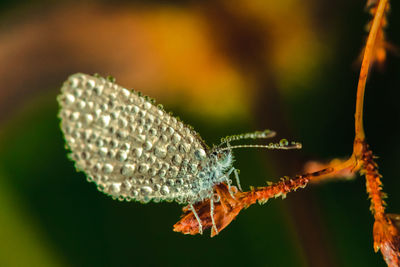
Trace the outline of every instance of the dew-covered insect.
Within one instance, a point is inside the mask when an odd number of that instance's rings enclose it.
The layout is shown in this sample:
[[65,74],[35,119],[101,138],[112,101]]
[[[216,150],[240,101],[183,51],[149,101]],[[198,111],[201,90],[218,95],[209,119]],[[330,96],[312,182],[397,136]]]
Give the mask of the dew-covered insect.
[[224,182],[233,190],[237,190],[229,178],[233,174],[240,190],[238,171],[232,166],[233,160],[232,149],[242,147],[261,147],[273,149],[283,149],[300,148],[300,143],[286,143],[263,145],[243,145],[231,146],[230,142],[242,139],[271,138],[275,133],[269,130],[225,137],[219,146],[209,148],[201,138],[198,133],[164,110],[160,105],[156,106],[153,100],[140,94],[117,85],[113,79],[77,73],[71,76],[63,85],[58,100],[60,107],[61,128],[64,134],[67,146],[71,150],[70,157],[75,163],[76,168],[85,173],[89,182],[94,182],[99,190],[119,200],[135,200],[145,203],[149,201],[174,201],[184,204],[189,204],[199,223],[199,232],[202,233],[202,225],[192,205],[206,199],[210,199],[210,213],[212,219],[214,201],[218,201],[218,196],[214,192],[214,186]]

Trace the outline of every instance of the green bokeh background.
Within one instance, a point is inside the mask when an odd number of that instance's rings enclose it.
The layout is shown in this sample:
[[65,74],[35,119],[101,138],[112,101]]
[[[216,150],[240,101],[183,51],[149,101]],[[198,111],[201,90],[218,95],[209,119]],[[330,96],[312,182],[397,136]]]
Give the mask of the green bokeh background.
[[[365,189],[365,180],[361,176],[351,181],[339,181],[310,186],[300,192],[289,194],[286,200],[271,200],[264,206],[255,205],[242,212],[235,221],[216,237],[211,239],[207,234],[200,236],[186,236],[172,231],[172,226],[180,217],[181,207],[175,203],[147,204],[117,202],[98,192],[93,184],[87,183],[83,173],[77,173],[67,157],[57,115],[58,107],[56,100],[60,85],[67,76],[76,71],[91,72],[100,66],[87,68],[76,66],[76,70],[68,69],[55,73],[54,78],[40,82],[41,90],[14,96],[15,107],[6,108],[0,122],[0,266],[385,266],[381,255],[373,252],[372,228],[373,222]],[[291,135],[285,137],[301,141],[304,147],[302,151],[290,152],[236,151],[236,167],[240,169],[242,184],[246,188],[251,185],[258,186],[284,175],[291,175],[301,172],[300,160],[327,160],[337,157],[345,157],[351,153],[353,133],[353,119],[357,73],[351,67],[360,49],[364,34],[362,30],[368,18],[362,11],[363,1],[352,3],[343,0],[336,3],[308,1],[308,5],[312,7],[315,21],[325,27],[324,33],[337,41],[331,58],[316,75],[306,78],[310,83],[293,85],[292,89],[281,94],[280,105],[272,108],[284,111],[285,120],[289,126],[282,126],[270,115],[262,114],[263,102],[274,104],[273,100],[263,98],[263,92],[253,103],[253,116],[236,119],[215,120],[193,114],[185,115],[184,103],[171,102],[168,108],[195,127],[209,144],[218,143],[220,137],[261,128],[290,128]],[[388,194],[388,212],[400,213],[399,146],[398,140],[400,67],[399,58],[390,55],[384,72],[373,72],[368,83],[366,97],[365,126],[369,144],[379,157],[378,162],[383,175],[384,189]],[[20,9],[35,12],[54,4],[50,1],[2,1],[0,5],[0,25],[11,19],[18,22],[18,18],[12,16]],[[400,45],[400,16],[398,3],[393,3],[387,37],[395,44]],[[166,5],[182,7],[193,5],[194,1],[173,1]],[[118,1],[118,5],[133,5],[128,1]],[[0,62],[1,67],[7,69],[9,62]],[[9,90],[6,85],[2,83],[0,90]],[[36,64],[46,66],[38,57]],[[147,3],[133,1],[143,6]],[[160,2],[150,2],[150,7]],[[7,26],[0,29],[7,32]],[[104,5],[112,4],[103,0]]]

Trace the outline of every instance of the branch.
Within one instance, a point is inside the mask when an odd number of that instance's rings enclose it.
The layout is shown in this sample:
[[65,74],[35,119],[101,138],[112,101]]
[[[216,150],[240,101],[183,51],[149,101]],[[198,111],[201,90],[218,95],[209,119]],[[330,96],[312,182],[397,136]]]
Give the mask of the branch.
[[[386,25],[386,13],[388,9],[388,0],[380,0],[378,4],[376,0],[369,0],[367,5],[374,17],[372,22],[364,51],[357,89],[355,119],[355,135],[352,154],[348,160],[342,161],[336,161],[320,171],[299,175],[293,178],[284,178],[276,183],[271,183],[265,187],[252,188],[249,192],[237,192],[232,195],[227,185],[222,183],[215,186],[214,190],[220,197],[220,201],[214,204],[214,215],[210,214],[210,203],[209,199],[194,205],[203,229],[212,228],[211,236],[214,236],[226,227],[239,213],[243,208],[247,208],[258,201],[261,205],[271,198],[286,197],[287,193],[303,188],[311,181],[319,181],[328,178],[337,177],[339,173],[346,171],[352,173],[359,172],[365,175],[367,191],[371,202],[371,209],[375,220],[373,233],[374,237],[374,251],[380,250],[388,266],[400,266],[400,236],[398,227],[400,223],[400,215],[385,215],[385,203],[383,199],[387,196],[382,190],[381,176],[378,171],[378,167],[376,163],[372,152],[366,142],[363,124],[363,112],[365,88],[370,68],[376,58],[379,49],[385,49],[382,45],[384,41],[383,29]],[[199,233],[199,225],[195,216],[188,206],[183,209],[184,213],[180,221],[174,225],[174,231],[195,235]],[[213,229],[213,218],[218,232]],[[379,39],[377,45],[377,35]]]

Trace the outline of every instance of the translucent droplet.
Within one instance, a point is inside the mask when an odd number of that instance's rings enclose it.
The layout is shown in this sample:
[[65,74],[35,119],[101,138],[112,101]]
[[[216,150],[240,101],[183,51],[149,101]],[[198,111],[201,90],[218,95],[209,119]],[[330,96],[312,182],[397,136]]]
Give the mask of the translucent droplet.
[[157,134],[157,130],[155,128],[151,128],[149,131],[149,134],[152,136],[156,136]]
[[90,124],[93,120],[93,115],[89,114],[86,114],[84,120],[85,118],[85,122],[87,125]]
[[290,145],[289,144],[288,140],[286,139],[281,139],[279,142],[279,145],[282,147]]
[[73,121],[77,121],[79,119],[80,115],[80,113],[78,112],[74,112],[71,114],[71,118],[69,118]]
[[65,97],[65,103],[69,105],[73,103],[74,103],[75,99],[75,97],[71,94],[67,94]]
[[117,130],[116,133],[116,138],[120,140],[121,140],[126,138],[128,134],[126,131],[122,130]]
[[112,173],[113,169],[113,166],[111,164],[107,163],[103,166],[103,172],[107,174]]
[[126,151],[119,151],[116,156],[117,160],[121,161],[122,162],[126,160],[127,159],[127,155]]
[[113,120],[114,120],[118,119],[119,115],[119,112],[118,111],[114,111],[113,113],[112,111],[110,115]]
[[170,136],[174,133],[174,129],[171,127],[167,127],[166,132],[166,134]]
[[206,158],[206,152],[202,149],[197,149],[194,153],[196,158],[200,160],[202,160]]
[[181,136],[177,133],[175,133],[172,137],[172,139],[171,139],[174,144],[176,144],[180,142],[181,138]]
[[150,186],[143,186],[140,190],[141,195],[146,196],[152,193],[153,190],[152,189]]
[[122,167],[121,172],[121,174],[125,176],[130,176],[134,173],[135,167],[135,165],[131,164],[126,164]]
[[168,186],[164,185],[163,185],[160,190],[160,193],[163,195],[168,195],[170,191]]
[[124,88],[121,90],[122,95],[126,98],[127,98],[131,95],[130,94],[129,90],[128,90]]
[[122,128],[125,128],[128,124],[127,120],[123,118],[119,118],[118,122],[118,126]]
[[103,127],[107,127],[109,125],[111,118],[109,115],[103,115],[100,119],[101,126]]
[[108,110],[108,105],[106,103],[102,103],[104,104],[101,104],[100,108],[103,112]]
[[146,102],[143,104],[143,108],[147,110],[151,108],[152,104],[150,102]]
[[103,90],[104,86],[99,84],[100,85],[98,85],[92,90],[94,91],[96,95],[100,96]]
[[146,141],[145,143],[144,141],[143,148],[143,149],[147,151],[151,149],[152,147],[152,143],[150,141]]
[[134,156],[137,158],[140,158],[142,156],[143,150],[142,148],[135,148],[134,150],[133,148],[133,152],[132,150]]
[[177,154],[173,156],[172,159],[173,164],[178,165],[182,162],[182,158]]
[[125,143],[121,145],[121,150],[125,150],[125,151],[130,149],[130,144],[129,143]]
[[146,164],[140,164],[138,168],[138,171],[143,174],[144,172],[145,174],[148,170],[149,166]]
[[76,88],[79,84],[79,80],[76,78],[72,77],[69,79],[69,83],[72,88]]
[[156,155],[159,158],[165,158],[167,153],[165,149],[158,147],[157,146],[154,150],[155,157]]
[[86,102],[82,100],[80,101],[78,101],[77,106],[77,108],[83,110],[86,106]]
[[185,144],[180,144],[178,148],[180,153],[185,153],[189,151],[189,146]]
[[148,172],[150,176],[155,176],[157,174],[157,170],[153,168],[149,168]]
[[109,144],[110,144],[110,147],[113,148],[117,148],[118,146],[118,142],[116,140],[112,139]]
[[110,193],[115,195],[119,193],[120,191],[121,183],[112,183],[110,186],[109,191],[110,189]]
[[90,79],[90,81],[89,79],[86,83],[86,87],[89,89],[90,89],[94,88],[95,84],[95,82],[94,81]]

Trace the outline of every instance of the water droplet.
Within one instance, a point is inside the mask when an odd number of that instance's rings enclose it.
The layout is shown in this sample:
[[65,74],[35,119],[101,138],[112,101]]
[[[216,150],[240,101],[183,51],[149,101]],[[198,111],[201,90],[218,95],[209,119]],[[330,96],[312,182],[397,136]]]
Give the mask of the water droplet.
[[186,144],[180,144],[178,148],[180,153],[187,153],[189,150],[189,146]]
[[120,140],[122,140],[126,138],[128,134],[127,132],[122,130],[118,130],[117,132],[116,130],[116,138]]
[[279,145],[282,147],[290,145],[289,144],[288,140],[286,139],[281,139],[279,142]]
[[111,148],[117,148],[118,146],[118,142],[116,140],[112,139],[109,144]]
[[175,133],[172,137],[172,139],[171,139],[174,144],[176,144],[180,142],[181,138],[181,136],[177,133]]
[[80,98],[82,95],[82,90],[81,89],[78,89],[74,90],[74,95],[76,98]]
[[74,103],[75,99],[75,97],[71,94],[67,94],[65,97],[65,103],[69,105]]
[[73,77],[72,76],[69,80],[69,84],[72,88],[76,88],[79,84],[79,80],[77,78]]
[[202,160],[206,158],[206,154],[204,150],[202,149],[197,149],[194,153],[196,158],[200,160]]
[[126,88],[124,88],[121,90],[121,94],[126,98],[128,98],[130,95],[129,89],[128,91]]
[[166,134],[170,136],[174,133],[174,129],[171,127],[167,127],[166,132]]
[[115,112],[111,112],[111,114],[110,114],[112,119],[114,120],[118,119],[119,115],[119,112],[117,111],[113,111]]
[[119,118],[118,122],[118,126],[122,128],[125,128],[128,124],[127,120],[123,118]]
[[111,164],[107,163],[103,166],[103,172],[107,174],[112,173],[113,169],[113,166]]
[[77,121],[79,119],[80,115],[80,113],[78,112],[73,112],[71,115],[70,119],[73,121]]
[[147,110],[151,108],[152,104],[150,102],[146,102],[143,104],[143,108]]
[[125,143],[121,145],[121,150],[125,150],[126,151],[130,149],[130,144],[129,143]]
[[104,86],[100,84],[98,84],[93,90],[96,95],[100,96],[104,88]]
[[90,158],[90,153],[85,151],[84,150],[81,154],[81,158],[84,160],[86,160]]
[[102,103],[104,104],[101,104],[100,108],[103,112],[108,110],[108,105],[106,103]]
[[78,101],[77,104],[77,108],[83,110],[86,106],[86,102],[82,100],[80,101]]
[[90,79],[88,81],[87,79],[86,86],[88,89],[93,89],[95,85],[95,81]]
[[100,163],[96,163],[93,168],[94,173],[95,172],[99,172],[101,169],[101,164]]
[[149,168],[148,172],[150,176],[155,176],[157,174],[157,170],[154,168]]
[[128,192],[132,186],[130,182],[125,180],[121,185],[121,191],[123,191]]
[[160,190],[160,193],[163,195],[168,195],[170,191],[168,186],[164,185],[163,185]]
[[111,194],[115,195],[119,193],[120,191],[121,183],[113,183],[111,184],[109,189]]
[[127,158],[127,153],[124,151],[119,151],[116,156],[117,160],[118,160],[122,162],[126,160]]
[[141,195],[146,196],[152,193],[153,190],[152,189],[150,186],[143,186],[140,190]]
[[166,155],[167,153],[165,149],[158,147],[157,146],[154,150],[154,153],[157,157],[162,158],[166,157]]
[[134,150],[132,151],[134,155],[136,158],[140,158],[142,154],[143,150],[142,148],[134,148],[136,149],[132,149]]
[[146,141],[145,143],[144,141],[143,148],[144,150],[149,151],[152,147],[152,143],[150,141]]
[[85,122],[87,125],[90,124],[93,120],[93,115],[89,114],[86,114],[84,120],[85,118]]
[[131,164],[125,164],[121,169],[121,174],[125,176],[130,176],[134,173],[135,167],[135,165]]
[[111,119],[109,115],[103,115],[102,117],[101,115],[100,122],[102,127],[107,127],[109,124]]
[[173,164],[178,165],[182,162],[182,158],[177,154],[173,156],[172,159]]
[[138,171],[143,174],[144,173],[146,173],[148,171],[149,167],[147,164],[140,164],[138,168]]
[[151,128],[149,131],[149,134],[152,136],[156,136],[157,134],[157,130],[155,128]]

